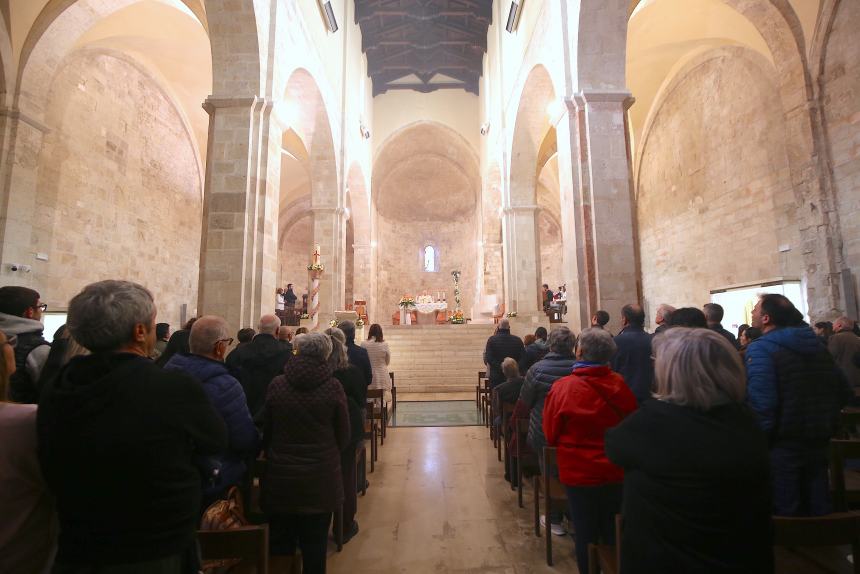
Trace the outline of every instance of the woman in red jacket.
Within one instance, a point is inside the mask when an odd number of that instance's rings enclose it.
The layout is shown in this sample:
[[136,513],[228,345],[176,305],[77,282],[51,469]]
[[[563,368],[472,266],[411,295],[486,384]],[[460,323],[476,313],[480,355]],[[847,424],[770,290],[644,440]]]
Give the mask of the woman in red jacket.
[[621,510],[623,474],[622,469],[609,462],[604,450],[604,433],[637,408],[637,401],[620,375],[612,371],[608,364],[617,348],[610,334],[599,328],[590,328],[583,331],[579,339],[572,374],[555,382],[546,400],[544,408],[543,428],[549,446],[556,446],[560,481],[566,486],[571,519],[575,530],[576,556],[580,572],[588,572],[588,544],[601,541],[607,544],[615,544],[614,516]]

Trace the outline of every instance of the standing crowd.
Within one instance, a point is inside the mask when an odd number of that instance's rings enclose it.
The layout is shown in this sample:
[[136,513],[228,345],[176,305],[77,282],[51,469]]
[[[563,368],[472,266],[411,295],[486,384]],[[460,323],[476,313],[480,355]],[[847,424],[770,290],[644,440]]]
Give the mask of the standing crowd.
[[264,460],[259,502],[269,526],[272,566],[300,550],[305,574],[324,573],[329,534],[335,514],[343,521],[337,527],[346,543],[359,532],[355,519],[357,491],[366,488],[366,477],[356,477],[356,451],[363,446],[368,387],[391,389],[387,368],[390,356],[380,325],[371,326],[366,348],[355,343],[355,325],[347,320],[323,333],[291,332],[276,315],[263,315],[255,329],[240,329],[235,348],[225,319],[212,315],[192,319],[171,335],[168,324],[156,322],[157,308],[151,292],[137,283],[107,280],[88,285],[68,303],[67,322],[48,343],[43,336],[42,314],[48,309],[34,289],[12,286],[0,287],[0,483],[0,572],[78,574],[196,574],[202,566],[195,533],[208,510],[238,492],[249,493],[255,461]]
[[[787,297],[775,294],[761,294],[752,312],[752,325],[742,325],[738,337],[722,327],[724,309],[716,303],[676,309],[666,304],[657,307],[655,333],[645,332],[645,313],[639,305],[629,304],[621,309],[621,331],[613,337],[606,329],[611,316],[600,309],[578,337],[563,325],[548,332],[542,326],[523,340],[511,334],[509,321],[503,319],[487,342],[484,357],[496,402],[512,405],[492,423],[509,429],[508,457],[536,455],[540,472],[550,472],[566,487],[568,524],[573,531],[579,571],[588,572],[588,544],[616,544],[616,514],[622,515],[621,561],[624,572],[773,572],[771,516],[817,516],[831,512],[828,466],[828,441],[837,434],[841,409],[854,403],[860,380],[860,337],[855,322],[843,316],[827,332],[820,323],[814,331]],[[567,535],[562,511],[539,517],[554,535]],[[547,468],[543,459],[545,446],[556,447],[557,465]],[[517,420],[528,420],[527,444],[518,444]],[[506,478],[514,485],[517,479],[506,460]]]

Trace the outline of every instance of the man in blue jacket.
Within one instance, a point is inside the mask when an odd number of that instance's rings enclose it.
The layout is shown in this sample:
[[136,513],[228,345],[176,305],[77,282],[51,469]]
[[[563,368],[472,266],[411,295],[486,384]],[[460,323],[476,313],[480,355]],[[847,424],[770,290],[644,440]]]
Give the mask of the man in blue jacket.
[[245,459],[256,454],[259,444],[259,436],[251,416],[241,384],[229,372],[224,363],[227,348],[232,343],[226,322],[223,318],[215,316],[205,316],[198,319],[192,326],[189,343],[191,352],[187,355],[175,354],[165,366],[165,370],[183,371],[201,383],[203,389],[224,421],[228,432],[228,449],[220,454],[198,458],[198,465],[203,475],[203,509],[214,501],[222,497],[230,486],[240,486],[246,471]]
[[611,363],[612,370],[623,376],[625,382],[635,396],[639,404],[651,398],[652,386],[654,375],[654,363],[652,357],[652,335],[644,331],[645,312],[640,305],[628,304],[621,309],[622,329],[620,333],[614,337],[618,352],[613,356]]
[[828,442],[837,430],[839,412],[853,394],[829,353],[810,327],[803,322],[802,315],[786,297],[774,293],[761,296],[752,313],[752,324],[765,334],[748,346],[745,357],[748,382],[748,404],[757,415],[761,426],[769,436],[773,494],[774,515],[782,516],[822,515],[830,512],[828,474]]

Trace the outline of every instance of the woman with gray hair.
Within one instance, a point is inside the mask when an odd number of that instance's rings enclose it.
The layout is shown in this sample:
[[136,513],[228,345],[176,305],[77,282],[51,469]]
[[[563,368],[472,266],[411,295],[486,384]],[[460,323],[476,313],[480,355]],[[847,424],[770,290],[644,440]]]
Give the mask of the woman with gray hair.
[[543,428],[549,446],[556,446],[560,481],[566,486],[569,509],[574,528],[577,563],[580,572],[588,572],[588,545],[600,542],[611,545],[615,543],[615,515],[621,510],[623,471],[608,460],[604,451],[604,434],[637,408],[637,401],[621,375],[612,371],[609,363],[617,349],[611,335],[598,326],[582,331],[576,349],[576,359],[571,374],[555,382],[546,400],[544,409]]
[[268,388],[263,414],[264,426],[264,446],[268,462],[262,483],[261,506],[269,519],[271,553],[276,556],[293,556],[298,546],[302,553],[303,572],[310,574],[325,573],[328,534],[333,514],[344,501],[344,487],[341,468],[341,452],[349,445],[350,429],[346,395],[339,381],[333,377],[329,360],[333,347],[331,336],[321,333],[310,333],[295,337],[296,356],[286,363],[283,374],[272,381]]
[[[356,451],[364,437],[365,404],[367,400],[367,389],[362,371],[356,366],[349,363],[346,348],[346,336],[340,328],[329,328],[324,331],[332,340],[332,350],[328,362],[333,371],[333,375],[341,384],[347,399],[350,427],[350,438],[346,448],[342,449],[341,465],[344,488],[343,523],[343,542],[347,542],[359,532],[358,522],[354,520],[357,508],[356,467],[355,461]],[[337,517],[335,517],[335,531],[338,527]],[[360,477],[362,485],[366,478]]]
[[771,502],[767,439],[745,402],[745,372],[736,350],[719,334],[709,330],[676,327],[666,331],[654,341],[656,394],[654,401],[646,401],[637,412],[606,434],[606,451],[610,460],[625,469],[624,484],[622,559],[625,573],[670,571],[720,573],[773,571],[770,524]]

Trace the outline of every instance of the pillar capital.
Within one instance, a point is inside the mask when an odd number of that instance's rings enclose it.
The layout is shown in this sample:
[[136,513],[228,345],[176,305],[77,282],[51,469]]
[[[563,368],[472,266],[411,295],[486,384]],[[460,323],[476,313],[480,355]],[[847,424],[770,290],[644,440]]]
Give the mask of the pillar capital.
[[272,99],[258,96],[228,97],[217,97],[209,96],[202,104],[203,108],[211,117],[217,109],[244,108],[251,108],[258,106],[265,109],[273,107],[275,101]]
[[570,99],[579,111],[583,109],[589,104],[606,103],[612,104],[613,103],[621,104],[625,111],[631,107],[636,100],[628,90],[598,90],[586,89],[575,94]]
[[532,212],[536,212],[542,208],[538,205],[534,204],[530,204],[528,205],[518,205],[505,207],[502,211],[506,214],[511,214]]

